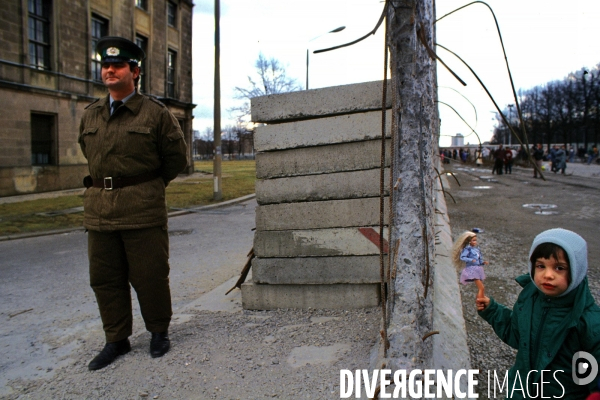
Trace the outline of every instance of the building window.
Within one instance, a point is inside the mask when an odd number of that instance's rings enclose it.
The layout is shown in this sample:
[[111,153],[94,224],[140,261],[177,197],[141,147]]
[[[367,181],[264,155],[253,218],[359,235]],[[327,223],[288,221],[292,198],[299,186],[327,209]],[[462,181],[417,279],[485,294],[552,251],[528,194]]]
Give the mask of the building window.
[[135,0],[135,6],[146,11],[148,10],[148,4],[147,0]]
[[36,68],[46,70],[50,69],[50,23],[51,1],[47,0],[28,0],[28,23],[29,45],[29,52],[30,64]]
[[177,5],[171,1],[167,1],[167,17],[168,25],[172,27],[176,27],[177,25]]
[[95,15],[92,15],[91,27],[92,29],[91,35],[92,37],[91,50],[92,56],[91,54],[92,61],[91,65],[92,69],[92,79],[95,81],[102,82],[101,73],[101,56],[96,51],[96,45],[99,39],[104,36],[108,35],[108,21],[105,19]]
[[57,165],[56,153],[55,116],[47,114],[39,114],[31,113],[31,159],[32,165]]
[[175,98],[175,90],[176,78],[175,80],[176,72],[176,52],[170,50],[168,51],[167,70],[167,97]]
[[[146,78],[146,64],[144,60],[140,60],[138,64],[140,68],[140,77],[138,87],[140,92],[144,93],[147,91]],[[135,42],[137,46],[143,50],[145,54],[147,54],[148,40],[142,36],[136,35]]]

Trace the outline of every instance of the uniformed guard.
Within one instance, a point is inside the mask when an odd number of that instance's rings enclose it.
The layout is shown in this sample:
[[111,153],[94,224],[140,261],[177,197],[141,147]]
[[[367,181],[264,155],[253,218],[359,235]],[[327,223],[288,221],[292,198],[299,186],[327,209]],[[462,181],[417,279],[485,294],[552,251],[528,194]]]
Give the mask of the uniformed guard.
[[132,316],[130,284],[136,291],[146,329],[151,332],[150,353],[152,357],[162,357],[170,348],[168,329],[172,314],[169,280],[169,248],[165,186],[187,166],[187,147],[179,123],[162,103],[135,91],[140,72],[139,62],[145,58],[144,52],[132,42],[120,37],[104,37],[97,42],[96,50],[102,57],[102,80],[109,94],[86,107],[80,124],[79,143],[88,163],[90,175],[83,180],[86,188],[84,196],[84,225],[88,232],[88,254],[90,266],[90,282],[97,299],[106,339],[105,346],[89,365],[90,370],[101,369],[112,363],[118,356],[128,353],[131,348],[128,337],[132,334]]

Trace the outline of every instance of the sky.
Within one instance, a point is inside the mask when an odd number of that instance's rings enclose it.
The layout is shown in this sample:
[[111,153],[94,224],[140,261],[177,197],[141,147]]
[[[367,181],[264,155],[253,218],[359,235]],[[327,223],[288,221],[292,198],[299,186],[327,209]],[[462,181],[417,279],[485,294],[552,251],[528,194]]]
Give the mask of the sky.
[[[234,99],[234,87],[249,87],[248,77],[255,74],[254,64],[261,52],[265,57],[280,60],[288,76],[297,80],[304,89],[306,76],[306,51],[309,50],[309,89],[380,80],[383,78],[384,41],[383,26],[373,35],[356,45],[325,53],[311,54],[315,50],[346,43],[373,31],[385,4],[380,0],[221,0],[220,30],[221,38],[221,126],[235,125],[235,118],[227,111],[242,101]],[[571,72],[584,68],[591,68],[600,62],[600,2],[596,0],[488,0],[497,18],[516,90],[524,90],[566,77]],[[457,54],[470,65],[490,91],[501,109],[514,102],[505,62],[492,14],[484,4],[473,4],[435,23],[437,42]],[[478,143],[474,128],[482,142],[490,140],[495,122],[495,108],[471,72],[453,55],[438,47],[437,52],[443,61],[468,84],[465,88],[441,64],[437,63],[441,126],[440,146],[450,146],[451,137],[459,133],[465,136],[465,143]],[[214,0],[195,0],[193,23],[193,98],[195,105],[193,129],[202,132],[213,126],[214,32]],[[469,1],[443,0],[435,2],[437,18],[470,3]],[[465,124],[452,109],[461,114],[471,127]],[[327,33],[344,25],[345,30],[335,33]]]

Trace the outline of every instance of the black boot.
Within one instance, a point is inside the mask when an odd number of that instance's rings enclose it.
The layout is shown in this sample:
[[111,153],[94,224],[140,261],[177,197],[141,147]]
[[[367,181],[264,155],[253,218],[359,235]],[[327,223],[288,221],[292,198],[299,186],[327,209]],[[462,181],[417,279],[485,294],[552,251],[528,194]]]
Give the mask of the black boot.
[[103,368],[109,365],[119,356],[128,353],[131,349],[130,343],[127,338],[117,342],[106,343],[104,347],[100,353],[90,362],[88,366],[89,370],[98,370]]
[[151,332],[152,335],[150,345],[150,353],[152,358],[156,358],[161,357],[168,352],[170,346],[170,342],[167,331],[159,333]]

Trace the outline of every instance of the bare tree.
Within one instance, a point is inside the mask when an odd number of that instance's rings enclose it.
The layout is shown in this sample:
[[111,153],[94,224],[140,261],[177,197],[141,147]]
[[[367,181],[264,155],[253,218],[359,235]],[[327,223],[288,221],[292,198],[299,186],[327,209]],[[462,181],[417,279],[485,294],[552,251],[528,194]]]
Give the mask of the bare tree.
[[199,133],[198,137],[195,138],[194,143],[196,154],[200,155],[204,157],[210,157],[213,152],[213,128],[207,127],[203,132]]
[[[599,85],[600,69],[600,64],[590,69],[582,69],[568,74],[563,80],[550,82],[525,91],[521,97],[521,105],[528,134],[528,143],[543,143],[547,145],[557,143],[572,144],[578,147],[587,148],[589,144],[598,143],[600,132],[600,89]],[[498,141],[506,136],[505,127],[499,118],[494,133],[494,140]],[[506,108],[502,113],[507,113]]]
[[296,91],[302,88],[296,79],[290,78],[286,73],[285,68],[281,62],[274,58],[267,59],[261,52],[255,63],[255,76],[247,76],[249,87],[234,87],[234,98],[245,102],[240,106],[229,109],[231,113],[236,115],[237,123],[249,122],[250,108],[250,99],[255,97],[280,93]]

